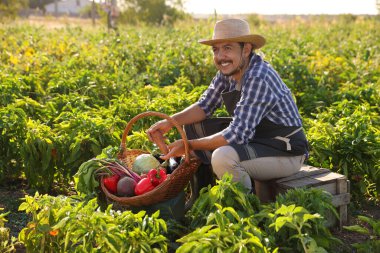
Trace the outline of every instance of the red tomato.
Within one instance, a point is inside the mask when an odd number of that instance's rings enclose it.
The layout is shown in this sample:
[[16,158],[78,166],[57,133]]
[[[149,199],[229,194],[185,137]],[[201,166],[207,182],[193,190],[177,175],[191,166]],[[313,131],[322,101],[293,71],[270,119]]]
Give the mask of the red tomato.
[[150,182],[152,181],[148,178],[142,178],[137,184],[135,188],[135,193],[136,195],[140,195],[150,191],[154,189],[156,187]]

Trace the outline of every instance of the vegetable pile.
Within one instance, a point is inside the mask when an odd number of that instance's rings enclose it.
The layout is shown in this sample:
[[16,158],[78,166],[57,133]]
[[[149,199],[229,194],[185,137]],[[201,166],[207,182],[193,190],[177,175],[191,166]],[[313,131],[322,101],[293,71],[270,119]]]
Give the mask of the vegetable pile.
[[121,160],[108,158],[95,158],[85,162],[79,167],[78,172],[74,175],[75,185],[77,191],[86,195],[94,195],[100,184],[100,179],[105,187],[110,193],[120,197],[130,197],[143,194],[152,190],[167,179],[167,174],[172,172],[179,164],[174,159],[170,162],[161,160],[158,155],[156,157],[150,154],[142,154],[135,158],[132,168],[128,168],[126,164]]

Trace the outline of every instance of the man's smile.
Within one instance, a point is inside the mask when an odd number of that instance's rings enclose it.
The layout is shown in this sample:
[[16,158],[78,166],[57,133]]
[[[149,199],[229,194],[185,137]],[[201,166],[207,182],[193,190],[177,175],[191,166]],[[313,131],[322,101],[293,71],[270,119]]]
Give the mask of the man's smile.
[[219,61],[218,65],[219,65],[223,67],[225,67],[233,63],[231,62],[233,61]]

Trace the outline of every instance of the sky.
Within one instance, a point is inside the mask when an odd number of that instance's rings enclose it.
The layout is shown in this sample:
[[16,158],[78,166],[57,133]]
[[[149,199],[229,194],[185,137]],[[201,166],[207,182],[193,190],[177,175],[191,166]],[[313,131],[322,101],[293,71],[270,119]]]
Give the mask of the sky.
[[377,15],[376,0],[185,0],[184,5],[185,11],[192,14],[213,14],[215,9],[217,14],[241,14],[252,13],[265,15],[284,14],[294,15],[321,14],[364,14]]

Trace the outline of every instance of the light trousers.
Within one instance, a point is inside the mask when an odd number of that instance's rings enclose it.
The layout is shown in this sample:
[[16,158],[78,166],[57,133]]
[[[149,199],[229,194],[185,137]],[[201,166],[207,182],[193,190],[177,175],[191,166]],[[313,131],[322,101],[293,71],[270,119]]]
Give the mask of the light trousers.
[[211,158],[212,167],[214,172],[219,179],[226,173],[232,174],[233,178],[233,181],[241,182],[249,191],[252,190],[252,180],[254,180],[256,194],[262,202],[273,201],[273,191],[267,181],[275,179],[289,176],[299,171],[304,161],[304,155],[294,156],[287,156],[265,157],[255,158],[250,160],[240,161],[239,155],[232,146],[228,146],[223,146],[213,151]]

